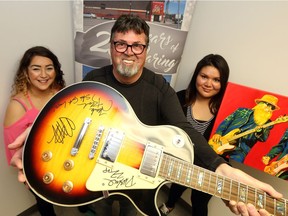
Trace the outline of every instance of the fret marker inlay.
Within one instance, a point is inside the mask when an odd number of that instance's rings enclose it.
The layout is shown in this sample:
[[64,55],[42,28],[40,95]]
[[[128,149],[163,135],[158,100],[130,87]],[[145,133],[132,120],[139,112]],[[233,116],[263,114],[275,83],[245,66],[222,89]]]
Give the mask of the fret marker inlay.
[[218,179],[217,184],[217,191],[220,195],[222,193],[223,185],[223,181]]
[[174,163],[173,162],[175,161],[171,160],[168,167],[169,167],[168,172],[168,174],[166,175],[171,176],[171,174],[173,170]]
[[190,167],[187,172],[187,174],[186,183],[190,183],[191,181],[191,175],[192,171]]
[[264,196],[262,194],[258,194],[257,205],[259,208],[264,208],[263,202],[264,204],[263,200]]
[[201,186],[202,186],[204,174],[203,172],[200,172],[198,176],[198,185]]
[[182,168],[183,164],[181,163],[178,168],[177,177],[177,179],[179,179],[181,175]]
[[246,189],[243,187],[241,187],[240,190],[240,197],[239,197],[241,201],[243,201],[245,204],[246,200]]
[[284,203],[279,203],[281,202],[276,201],[276,209],[277,213],[280,213],[276,215],[283,215],[284,216],[284,214],[285,208]]

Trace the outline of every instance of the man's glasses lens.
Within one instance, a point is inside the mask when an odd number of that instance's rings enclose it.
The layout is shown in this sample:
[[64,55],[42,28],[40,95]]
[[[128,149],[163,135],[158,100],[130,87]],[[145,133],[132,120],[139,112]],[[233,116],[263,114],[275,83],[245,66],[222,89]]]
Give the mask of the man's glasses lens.
[[115,41],[117,42],[113,42],[115,49],[117,52],[122,53],[126,52],[126,51],[130,46],[132,51],[135,55],[139,55],[142,54],[144,50],[146,47],[146,45],[140,44],[134,43],[136,44],[128,45],[127,43],[119,42]]

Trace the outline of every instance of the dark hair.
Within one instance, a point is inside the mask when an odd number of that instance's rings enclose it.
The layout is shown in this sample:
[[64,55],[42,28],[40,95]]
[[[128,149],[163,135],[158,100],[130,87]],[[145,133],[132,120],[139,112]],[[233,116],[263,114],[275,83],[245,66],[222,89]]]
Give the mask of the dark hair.
[[150,28],[146,21],[139,17],[139,16],[131,14],[128,15],[124,14],[125,15],[121,15],[115,22],[111,30],[110,41],[111,42],[114,37],[115,33],[119,32],[124,33],[128,32],[129,30],[133,30],[135,33],[140,34],[144,33],[146,36],[146,44],[148,47],[149,43],[149,34]]
[[53,86],[53,87],[59,89],[65,87],[65,82],[63,78],[63,72],[61,69],[61,65],[56,55],[47,48],[40,46],[36,46],[27,50],[20,61],[20,63],[14,79],[13,90],[13,95],[18,94],[16,93],[23,92],[26,96],[29,81],[27,77],[27,71],[30,64],[34,56],[40,56],[49,58],[53,63],[54,69],[55,67],[56,77],[54,81]]
[[197,91],[196,86],[196,80],[198,75],[203,67],[208,66],[212,66],[218,69],[218,70],[220,74],[220,80],[221,88],[219,92],[219,93],[212,97],[209,103],[210,112],[215,115],[218,111],[222,101],[226,88],[229,76],[229,71],[230,73],[229,67],[226,61],[221,55],[215,54],[209,54],[199,61],[196,67],[193,75],[189,85],[188,86],[186,90],[185,97],[185,106],[188,106],[195,102],[196,98]]

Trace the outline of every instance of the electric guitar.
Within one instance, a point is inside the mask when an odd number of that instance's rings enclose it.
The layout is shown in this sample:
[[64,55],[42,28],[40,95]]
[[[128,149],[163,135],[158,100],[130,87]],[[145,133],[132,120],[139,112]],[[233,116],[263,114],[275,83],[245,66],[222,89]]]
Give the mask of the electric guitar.
[[266,166],[265,165],[264,172],[265,172],[271,175],[277,176],[281,175],[284,171],[288,169],[288,154],[286,155],[279,160],[277,161],[275,161],[270,164]]
[[[240,133],[238,132],[241,131],[237,128],[231,131],[225,135],[221,137],[219,141],[215,141],[211,138],[208,142],[208,143],[213,149],[217,154],[221,155],[225,152],[234,150],[236,146],[235,144],[237,139],[238,139],[249,134],[256,132],[258,128],[257,127]],[[283,123],[288,121],[288,116],[280,116],[275,120],[265,124],[261,126],[261,128],[265,128],[276,124]]]
[[107,85],[95,82],[82,82],[68,86],[54,95],[40,112],[33,125],[25,142],[23,153],[23,170],[30,188],[43,199],[56,205],[65,206],[76,206],[88,204],[114,195],[122,195],[128,198],[143,215],[147,214],[144,209],[139,205],[138,200],[132,200],[133,191],[141,189],[154,189],[155,210],[160,214],[156,205],[156,200],[158,192],[163,185],[169,182],[173,182],[208,193],[226,200],[240,201],[253,204],[258,208],[263,208],[275,215],[287,215],[288,204],[286,199],[276,200],[264,192],[197,166],[193,165],[193,145],[187,134],[179,128],[167,125],[157,126],[148,126],[139,121],[127,100],[118,92]]

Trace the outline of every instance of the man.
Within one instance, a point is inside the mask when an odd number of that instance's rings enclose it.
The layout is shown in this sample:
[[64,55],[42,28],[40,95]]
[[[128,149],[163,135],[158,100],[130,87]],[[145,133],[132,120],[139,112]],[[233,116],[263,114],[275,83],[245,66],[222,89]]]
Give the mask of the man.
[[[218,127],[214,135],[209,141],[210,143],[214,142],[215,143],[219,142],[222,138],[222,143],[229,143],[228,139],[232,140],[233,145],[226,145],[229,146],[237,146],[231,151],[227,151],[224,155],[229,155],[229,158],[241,163],[242,163],[252,147],[259,141],[264,142],[266,141],[273,126],[265,127],[265,124],[272,121],[270,119],[272,115],[273,111],[279,109],[277,105],[278,100],[275,96],[266,94],[261,98],[255,100],[256,104],[252,109],[248,108],[239,108],[232,113],[222,121],[222,122]],[[233,141],[233,136],[240,136],[240,138]],[[247,134],[241,137],[241,133],[245,133]],[[251,133],[246,132],[251,130]]]
[[[262,160],[265,165],[268,165],[271,160],[278,156],[277,160],[274,162],[273,162],[263,170],[269,172],[267,173],[272,173],[280,178],[286,180],[288,180],[288,158],[287,160],[288,154],[288,128],[283,135],[279,143],[271,148],[271,149],[266,155],[262,157]],[[273,173],[276,169],[277,171],[277,173]],[[282,170],[278,170],[281,166]],[[279,165],[277,167],[277,163],[278,161]],[[272,163],[276,165],[274,167],[272,164]],[[270,166],[272,170],[268,169]],[[284,165],[285,163],[285,167]]]
[[[194,144],[195,154],[195,164],[216,172],[216,173],[233,179],[240,180],[244,183],[264,190],[276,198],[283,197],[269,185],[255,179],[241,171],[230,166],[210,148],[203,136],[199,133],[187,122],[174,90],[170,86],[161,75],[157,75],[144,67],[149,41],[149,27],[146,22],[137,16],[129,15],[122,15],[116,21],[111,31],[110,46],[112,65],[107,66],[93,71],[87,74],[83,81],[96,81],[104,83],[114,88],[122,94],[130,103],[141,122],[148,125],[158,125],[167,124],[176,126],[185,130],[192,140]],[[267,211],[262,209],[258,212],[256,208],[252,205],[234,201],[230,201],[229,207],[233,213],[238,214],[256,216],[260,215],[265,216],[269,215]],[[121,204],[120,214],[128,216],[132,215],[136,215],[136,211],[131,208],[131,204],[124,198],[113,197],[103,200],[103,210],[109,211],[99,215],[111,215],[111,205],[115,199],[119,200]],[[153,207],[154,205],[153,199],[149,199],[146,195],[153,190],[135,190],[134,195],[136,199],[144,201],[146,212],[149,216],[159,215]],[[19,171],[18,180],[24,182],[25,178],[21,172],[22,165],[21,158],[21,151],[18,152],[12,160],[13,164],[18,167]],[[10,145],[10,149],[19,147],[28,133],[26,130],[26,134],[22,134],[15,142]]]

